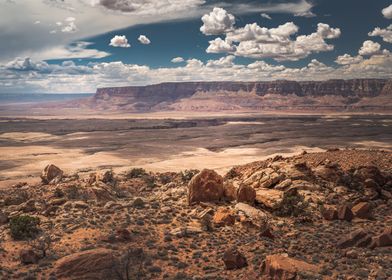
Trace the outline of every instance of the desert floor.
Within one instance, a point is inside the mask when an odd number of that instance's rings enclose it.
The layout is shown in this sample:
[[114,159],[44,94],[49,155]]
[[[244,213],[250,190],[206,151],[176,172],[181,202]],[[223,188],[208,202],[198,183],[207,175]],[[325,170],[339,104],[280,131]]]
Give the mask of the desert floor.
[[38,181],[41,170],[49,163],[54,163],[69,173],[88,173],[93,170],[111,168],[118,172],[134,167],[141,167],[153,171],[177,171],[187,169],[213,168],[222,173],[234,166],[262,159],[278,154],[287,156],[300,153],[304,150],[309,151],[319,151],[335,148],[359,148],[392,150],[392,116],[384,115],[288,115],[272,114],[268,115],[241,114],[221,116],[208,114],[192,117],[178,113],[173,115],[154,114],[123,117],[106,115],[97,117],[72,115],[56,117],[38,115],[32,118],[9,116],[0,118],[0,186],[6,186],[21,181]]

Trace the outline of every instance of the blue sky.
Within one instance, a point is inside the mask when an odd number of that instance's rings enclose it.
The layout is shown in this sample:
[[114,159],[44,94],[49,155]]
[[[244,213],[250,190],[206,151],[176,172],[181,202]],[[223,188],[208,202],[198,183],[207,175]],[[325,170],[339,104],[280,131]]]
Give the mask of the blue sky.
[[[334,78],[391,78],[392,70],[392,0],[347,0],[237,1],[167,0],[36,0],[29,1],[14,0],[0,0],[0,92],[94,92],[96,87],[148,84],[169,81],[212,80],[270,80],[279,79],[302,80],[316,80]],[[141,43],[138,39],[143,34],[148,42]],[[181,62],[173,63],[172,58],[178,58]]]

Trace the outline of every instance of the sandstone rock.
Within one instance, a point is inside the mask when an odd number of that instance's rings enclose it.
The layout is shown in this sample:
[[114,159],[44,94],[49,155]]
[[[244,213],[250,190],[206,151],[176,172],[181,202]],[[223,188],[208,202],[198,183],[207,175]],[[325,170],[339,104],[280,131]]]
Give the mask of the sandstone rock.
[[234,225],[235,221],[235,216],[231,210],[226,208],[219,208],[216,212],[213,218],[213,222],[218,226],[229,226]]
[[338,211],[338,219],[342,220],[351,221],[354,217],[354,216],[349,206],[347,205],[343,205],[339,207],[337,211]]
[[236,186],[236,182],[232,182],[226,181],[224,184],[224,197],[229,201],[233,201],[237,199],[238,186]]
[[337,246],[338,248],[359,247],[365,247],[371,244],[372,239],[370,235],[362,229],[359,229],[343,237],[338,241]]
[[244,180],[244,184],[252,187],[257,189],[258,188],[269,188],[278,183],[283,179],[282,175],[276,173],[274,169],[270,168],[266,168],[258,171],[252,174],[251,176]]
[[320,165],[313,170],[314,174],[319,177],[325,180],[330,182],[339,183],[344,174],[339,165],[335,164],[326,164],[324,165]]
[[266,278],[266,279],[281,280],[291,280],[300,279],[296,277],[298,277],[300,273],[318,273],[319,267],[315,265],[311,264],[282,255],[268,255],[262,265],[262,271]]
[[179,237],[185,237],[190,235],[194,235],[197,234],[202,233],[202,229],[200,228],[190,226],[187,226],[183,227],[179,227],[174,229],[169,233],[172,235]]
[[244,255],[236,249],[235,248],[231,248],[231,249],[226,250],[223,255],[223,259],[226,269],[230,270],[235,269],[239,269],[244,267],[247,266],[247,261]]
[[279,190],[271,189],[258,189],[256,192],[256,196],[255,200],[259,203],[260,203],[271,209],[276,209],[280,208],[283,201],[284,196],[284,192]]
[[237,202],[243,202],[251,204],[253,204],[255,200],[256,196],[256,191],[251,187],[246,185],[242,185],[238,188],[237,195]]
[[377,247],[392,246],[392,227],[388,227],[390,228],[386,228],[381,234],[374,237],[373,238],[371,246],[372,248]]
[[367,202],[361,202],[357,204],[351,209],[351,210],[353,214],[357,217],[362,218],[369,218],[370,214],[370,204]]
[[324,219],[329,220],[334,220],[338,219],[338,212],[335,207],[326,205],[324,205],[321,210],[321,215],[322,215]]
[[0,226],[5,224],[8,223],[8,216],[4,213],[0,211]]
[[188,188],[188,202],[189,204],[201,202],[205,202],[218,201],[222,199],[224,194],[223,183],[223,178],[214,171],[212,170],[204,169],[198,174],[193,177],[189,183]]
[[48,184],[58,182],[62,179],[63,175],[63,171],[59,168],[56,166],[52,164],[46,166],[41,175],[42,182],[46,184]]
[[267,215],[262,211],[256,208],[244,203],[238,203],[235,205],[235,209],[242,212],[247,216],[252,219],[256,221],[263,221],[267,219]]
[[28,249],[22,249],[19,253],[20,261],[24,264],[36,264],[41,258],[41,257],[37,252],[30,248]]
[[292,181],[291,179],[288,179],[284,180],[275,186],[274,189],[281,190],[285,190],[291,186],[292,185]]
[[53,271],[57,278],[62,279],[97,279],[112,279],[113,275],[116,275],[119,261],[115,256],[112,250],[100,248],[101,249],[93,249],[69,255],[58,260],[55,265]]

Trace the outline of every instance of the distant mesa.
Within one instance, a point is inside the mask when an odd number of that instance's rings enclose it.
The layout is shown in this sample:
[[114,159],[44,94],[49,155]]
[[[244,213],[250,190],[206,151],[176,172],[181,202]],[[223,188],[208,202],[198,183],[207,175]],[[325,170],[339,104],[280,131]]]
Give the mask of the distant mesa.
[[100,110],[108,110],[134,112],[172,111],[251,111],[274,110],[348,110],[359,111],[363,110],[392,111],[391,99],[392,93],[392,80],[378,79],[355,79],[351,80],[303,81],[294,81],[280,80],[268,82],[189,82],[163,83],[155,85],[99,88],[93,97],[79,102],[78,105]]

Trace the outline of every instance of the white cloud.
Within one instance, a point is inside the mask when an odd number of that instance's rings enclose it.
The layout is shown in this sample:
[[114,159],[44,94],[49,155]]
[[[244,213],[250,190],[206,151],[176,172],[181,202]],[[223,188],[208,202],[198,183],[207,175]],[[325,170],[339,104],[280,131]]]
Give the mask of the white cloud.
[[218,38],[210,41],[210,44],[206,51],[209,53],[229,53],[238,56],[248,57],[260,59],[267,58],[272,58],[278,61],[290,60],[295,61],[306,57],[313,53],[315,53],[334,50],[334,46],[327,43],[325,40],[338,38],[341,34],[340,28],[332,28],[327,24],[319,23],[316,32],[309,35],[303,35],[293,38],[299,29],[293,22],[288,22],[275,28],[260,27],[257,23],[250,24],[246,24],[245,27],[234,29],[226,34],[225,40]]
[[181,57],[176,57],[172,59],[171,62],[174,63],[179,63],[184,62],[184,59]]
[[378,43],[374,42],[370,40],[368,40],[364,42],[362,47],[360,49],[358,53],[361,55],[367,56],[370,55],[379,54],[381,50],[381,45]]
[[200,29],[201,32],[206,35],[217,35],[225,33],[233,29],[235,22],[235,17],[227,12],[227,11],[221,8],[219,8],[215,7],[212,12],[208,13],[210,14],[206,14],[200,19],[204,22]]
[[385,42],[392,43],[392,24],[390,25],[384,29],[377,27],[371,32],[367,35],[374,37],[374,36],[378,36],[382,37]]
[[215,39],[210,41],[209,42],[209,46],[206,51],[208,53],[230,53],[234,52],[236,48],[230,42],[226,40],[223,40],[219,37]]
[[111,40],[109,45],[115,47],[117,47],[128,48],[132,46],[129,44],[127,39],[125,35],[115,35]]
[[305,0],[300,0],[300,1],[292,3],[267,4],[263,4],[256,10],[258,11],[268,13],[282,13],[293,14],[296,16],[309,17],[313,17],[316,15],[311,11],[314,5],[314,4],[311,3]]
[[0,64],[0,92],[26,92],[30,91],[39,92],[94,92],[97,87],[153,84],[163,82],[198,81],[256,81],[285,79],[290,80],[318,80],[364,78],[389,78],[392,71],[392,55],[388,53],[383,53],[364,58],[360,63],[342,65],[337,67],[332,67],[314,59],[306,66],[301,68],[292,68],[281,65],[275,65],[269,64],[264,61],[257,61],[247,65],[234,64],[234,56],[230,55],[216,60],[209,60],[206,64],[197,59],[189,59],[184,66],[172,67],[151,68],[145,65],[125,64],[121,62],[99,63],[87,65],[76,65],[72,60],[57,65],[39,61],[34,61],[28,58],[20,58],[5,64]]
[[261,17],[271,20],[272,19],[271,16],[266,13],[261,13]]
[[348,54],[345,54],[341,56],[338,56],[336,60],[334,61],[338,64],[342,65],[346,65],[357,64],[363,61],[363,57],[358,55],[354,57]]
[[145,44],[146,45],[151,43],[151,41],[144,35],[140,35],[138,39],[138,40],[141,44]]
[[387,7],[382,10],[382,14],[383,14],[385,18],[390,19],[392,19],[392,3],[391,5]]

